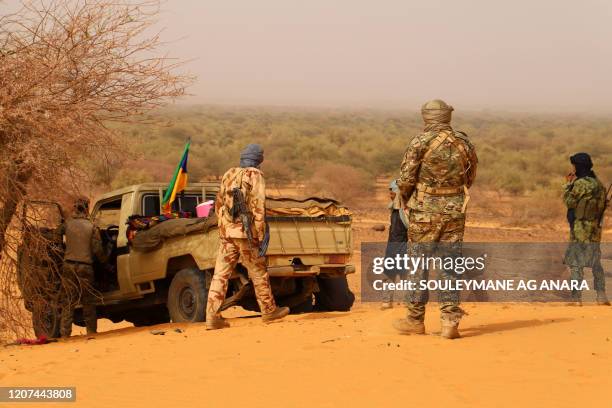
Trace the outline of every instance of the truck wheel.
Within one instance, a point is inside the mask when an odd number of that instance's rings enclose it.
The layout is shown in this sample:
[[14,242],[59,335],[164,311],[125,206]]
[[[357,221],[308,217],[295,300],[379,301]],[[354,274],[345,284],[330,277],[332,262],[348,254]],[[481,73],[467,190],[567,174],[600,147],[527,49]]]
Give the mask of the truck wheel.
[[324,277],[320,276],[317,278],[320,291],[315,293],[315,309],[319,311],[349,311],[353,304],[355,299],[354,295],[349,289],[346,276],[334,277]]
[[168,291],[167,307],[170,317],[173,322],[200,322],[205,320],[205,312],[207,300],[207,293],[204,273],[195,268],[193,269],[184,269],[178,272],[173,278]]
[[61,318],[59,309],[54,307],[50,307],[43,310],[36,311],[32,313],[32,317],[33,329],[36,337],[44,336],[48,338],[60,338],[60,322]]

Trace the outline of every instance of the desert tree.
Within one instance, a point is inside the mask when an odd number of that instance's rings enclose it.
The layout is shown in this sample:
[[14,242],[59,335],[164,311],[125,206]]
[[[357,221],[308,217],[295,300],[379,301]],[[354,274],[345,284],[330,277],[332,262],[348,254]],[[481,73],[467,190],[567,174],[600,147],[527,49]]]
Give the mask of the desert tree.
[[43,242],[30,248],[45,247],[45,239],[36,228],[22,228],[32,220],[23,209],[34,199],[76,195],[88,163],[112,162],[123,151],[121,141],[114,124],[124,122],[144,122],[152,120],[147,113],[183,95],[191,77],[179,73],[180,62],[166,56],[157,25],[160,8],[159,1],[135,0],[23,0],[17,12],[0,15],[0,256],[0,330],[24,319],[15,316],[16,296],[16,267],[20,242]]

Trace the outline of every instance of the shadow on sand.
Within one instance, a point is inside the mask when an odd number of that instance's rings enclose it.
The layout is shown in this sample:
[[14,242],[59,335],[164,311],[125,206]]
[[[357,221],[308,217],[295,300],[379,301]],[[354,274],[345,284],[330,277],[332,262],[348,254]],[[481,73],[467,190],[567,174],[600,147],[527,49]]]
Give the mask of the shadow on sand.
[[543,320],[536,319],[526,320],[518,320],[507,322],[494,323],[473,327],[460,328],[461,336],[465,338],[508,331],[526,328],[542,326],[552,324],[568,322],[575,320],[570,318],[555,318]]
[[348,316],[352,314],[352,312],[315,312],[311,313],[306,313],[300,316],[297,320],[314,320],[323,319],[338,318]]

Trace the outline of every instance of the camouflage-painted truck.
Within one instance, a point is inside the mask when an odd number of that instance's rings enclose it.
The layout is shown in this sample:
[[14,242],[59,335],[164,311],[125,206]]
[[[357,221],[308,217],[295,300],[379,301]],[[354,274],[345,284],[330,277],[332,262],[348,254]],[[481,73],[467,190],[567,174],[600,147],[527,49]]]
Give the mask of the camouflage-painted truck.
[[[102,195],[91,206],[91,217],[99,228],[110,256],[105,262],[94,265],[96,273],[96,288],[101,294],[97,309],[99,318],[107,318],[115,322],[126,320],[137,326],[157,324],[167,322],[196,322],[204,320],[207,294],[214,268],[219,240],[215,218],[193,220],[196,229],[185,228],[177,234],[166,236],[153,230],[173,220],[165,221],[146,231],[158,243],[148,248],[136,248],[137,240],[129,229],[127,222],[135,217],[154,217],[159,215],[165,184],[149,183],[127,187]],[[355,272],[355,267],[349,264],[352,252],[351,216],[346,209],[333,200],[316,198],[301,200],[286,198],[267,198],[270,241],[266,256],[273,292],[279,304],[289,306],[293,312],[307,312],[314,310],[348,311],[352,306],[355,297],[348,287],[346,275]],[[238,305],[253,312],[258,310],[252,286],[245,269],[239,264],[232,275],[223,309]],[[195,207],[202,202],[215,199],[219,188],[218,183],[192,183],[174,202],[174,210],[195,215]],[[34,322],[37,334],[58,335],[59,312],[51,309],[43,321]],[[81,310],[76,308],[75,323],[82,325]],[[204,228],[197,226],[200,222],[207,224]]]

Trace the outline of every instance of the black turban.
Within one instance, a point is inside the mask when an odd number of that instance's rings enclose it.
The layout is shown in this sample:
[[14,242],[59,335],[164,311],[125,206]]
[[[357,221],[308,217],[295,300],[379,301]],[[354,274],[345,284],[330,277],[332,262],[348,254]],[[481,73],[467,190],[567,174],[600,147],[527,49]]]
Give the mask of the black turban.
[[590,155],[586,153],[578,153],[570,157],[570,162],[575,166],[576,170],[576,179],[589,176],[592,177],[596,177],[592,170],[593,164]]

